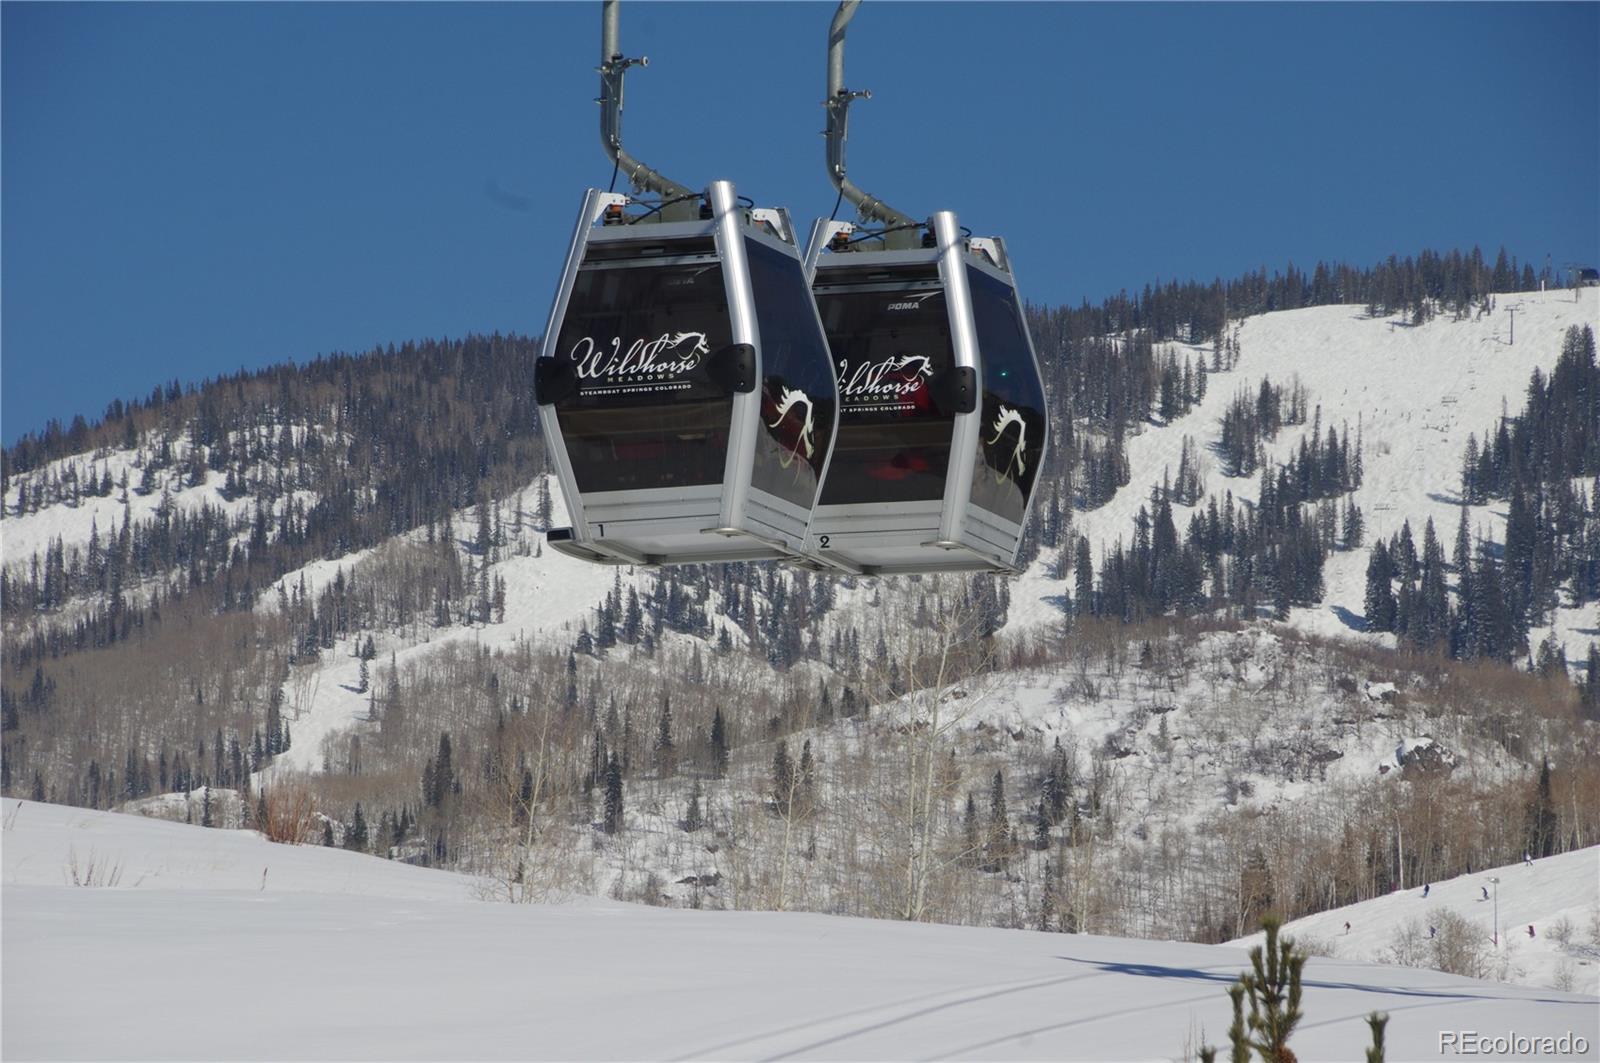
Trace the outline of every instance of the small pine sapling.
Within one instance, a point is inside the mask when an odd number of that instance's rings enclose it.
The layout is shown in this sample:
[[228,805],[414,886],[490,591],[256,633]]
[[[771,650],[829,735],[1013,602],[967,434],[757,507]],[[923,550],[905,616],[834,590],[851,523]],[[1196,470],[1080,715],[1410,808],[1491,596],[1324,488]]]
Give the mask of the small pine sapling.
[[1366,1063],[1384,1063],[1385,1058],[1384,1037],[1386,1025],[1390,1017],[1385,1013],[1375,1011],[1368,1016],[1367,1021],[1372,1033],[1372,1045],[1366,1052]]
[[1295,949],[1291,938],[1279,939],[1280,918],[1270,915],[1261,920],[1267,936],[1265,946],[1257,946],[1250,951],[1253,973],[1241,978],[1250,1001],[1249,1029],[1255,1035],[1250,1043],[1265,1063],[1294,1063],[1296,1057],[1288,1047],[1288,1039],[1301,1018],[1302,972],[1307,956]]
[[[1297,1063],[1297,1058],[1288,1045],[1289,1038],[1301,1018],[1302,974],[1307,955],[1295,949],[1293,939],[1278,937],[1281,920],[1275,914],[1262,918],[1267,943],[1250,949],[1252,971],[1241,976],[1228,990],[1235,1018],[1229,1032],[1231,1046],[1230,1063],[1250,1063],[1252,1052],[1263,1063]],[[1199,1054],[1203,1063],[1215,1063],[1216,1048],[1204,1045]],[[1377,1063],[1382,1062],[1381,1025],[1374,1025]],[[1248,998],[1250,1007],[1247,1019],[1244,1012],[1244,1001]]]

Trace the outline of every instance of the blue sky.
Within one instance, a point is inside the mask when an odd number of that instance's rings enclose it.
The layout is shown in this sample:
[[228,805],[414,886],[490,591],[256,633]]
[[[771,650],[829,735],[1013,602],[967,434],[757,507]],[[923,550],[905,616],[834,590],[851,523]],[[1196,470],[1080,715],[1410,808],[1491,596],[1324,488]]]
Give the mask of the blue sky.
[[[597,135],[598,4],[9,4],[0,7],[0,428],[7,443],[52,417],[97,416],[111,398],[146,395],[153,385],[420,337],[542,329],[581,190],[611,178]],[[1203,279],[1326,259],[1368,264],[1391,253],[1501,244],[1535,263],[1600,260],[1600,4],[940,4],[867,2],[848,36],[846,83],[875,93],[852,110],[850,175],[914,217],[953,208],[973,230],[1007,236],[1025,294],[1036,303],[1079,303],[1159,279]],[[644,161],[691,187],[726,177],[760,202],[788,205],[804,228],[835,201],[822,161],[824,48],[831,3],[689,4],[624,3],[622,47],[652,63],[628,74],[625,142]]]

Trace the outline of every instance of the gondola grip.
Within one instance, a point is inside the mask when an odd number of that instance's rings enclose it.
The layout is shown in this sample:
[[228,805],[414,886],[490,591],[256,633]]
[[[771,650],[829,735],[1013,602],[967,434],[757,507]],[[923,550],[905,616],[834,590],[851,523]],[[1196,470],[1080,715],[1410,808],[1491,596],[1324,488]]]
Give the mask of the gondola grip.
[[933,397],[940,412],[947,415],[973,413],[977,408],[977,373],[971,366],[954,366],[939,375],[933,387]]
[[722,348],[712,355],[707,366],[707,373],[713,381],[729,393],[748,393],[754,391],[756,386],[756,351],[754,345],[747,343],[737,343]]

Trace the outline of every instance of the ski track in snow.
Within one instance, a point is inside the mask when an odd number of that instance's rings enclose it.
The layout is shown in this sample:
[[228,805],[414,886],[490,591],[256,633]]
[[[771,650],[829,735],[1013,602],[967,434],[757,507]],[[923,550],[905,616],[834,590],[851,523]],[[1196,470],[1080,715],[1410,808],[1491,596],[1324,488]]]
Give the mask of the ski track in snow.
[[[779,913],[683,911],[592,901],[558,906],[472,903],[468,878],[317,847],[276,847],[256,836],[7,799],[4,803],[4,1053],[8,1058],[275,1059],[1156,1059],[1181,1057],[1203,1042],[1225,1043],[1230,1007],[1224,990],[1249,962],[1242,948]],[[1463,1029],[1529,1036],[1574,1034],[1600,1045],[1600,999],[1339,959],[1313,959],[1306,968],[1305,1019],[1292,1044],[1303,1061],[1358,1059],[1368,1038],[1364,1016],[1374,1009],[1389,1012],[1389,1059],[1437,1058],[1440,1032]],[[119,886],[85,889],[62,884],[72,851],[112,857],[125,870]]]

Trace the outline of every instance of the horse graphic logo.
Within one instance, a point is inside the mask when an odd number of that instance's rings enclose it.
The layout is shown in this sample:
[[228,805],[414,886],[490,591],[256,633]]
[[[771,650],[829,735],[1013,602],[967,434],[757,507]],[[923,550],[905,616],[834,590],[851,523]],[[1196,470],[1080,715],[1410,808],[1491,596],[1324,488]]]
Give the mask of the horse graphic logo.
[[1025,447],[1026,443],[1026,425],[1019,411],[1001,404],[999,414],[991,428],[994,434],[984,445],[993,447],[1012,425],[1016,425],[1017,433],[1016,442],[1009,460],[1004,468],[996,473],[996,484],[1024,475],[1026,471]]
[[927,356],[906,355],[896,358],[891,367],[891,371],[898,372],[905,372],[915,363],[920,363],[912,375],[913,380],[917,377],[931,377],[933,373],[931,361]]
[[812,401],[802,390],[785,387],[778,401],[775,419],[768,424],[768,428],[777,428],[797,405],[803,406],[804,416],[794,442],[780,458],[780,467],[787,468],[794,462],[803,450],[805,459],[810,460],[814,454],[814,426]]
[[710,354],[710,349],[706,340],[706,334],[702,332],[680,332],[664,338],[666,347],[676,350],[679,346],[692,337],[695,341],[690,353],[697,360]]

